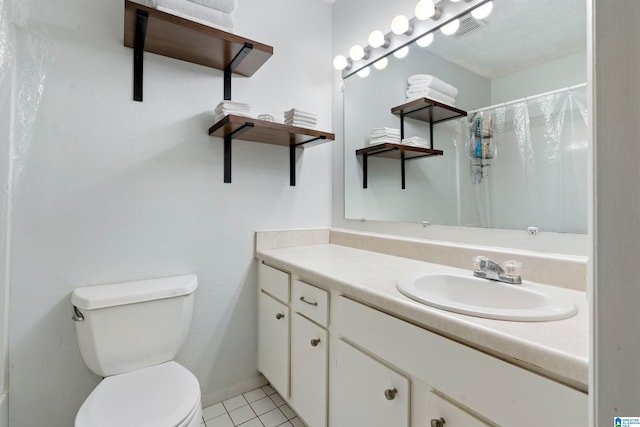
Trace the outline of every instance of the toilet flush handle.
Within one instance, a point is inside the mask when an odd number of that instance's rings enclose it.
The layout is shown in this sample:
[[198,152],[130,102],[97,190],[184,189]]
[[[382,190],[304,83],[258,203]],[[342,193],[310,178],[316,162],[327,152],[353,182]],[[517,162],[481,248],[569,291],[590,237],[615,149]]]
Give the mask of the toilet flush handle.
[[72,319],[75,321],[82,321],[84,320],[84,316],[83,315],[76,306],[72,306]]

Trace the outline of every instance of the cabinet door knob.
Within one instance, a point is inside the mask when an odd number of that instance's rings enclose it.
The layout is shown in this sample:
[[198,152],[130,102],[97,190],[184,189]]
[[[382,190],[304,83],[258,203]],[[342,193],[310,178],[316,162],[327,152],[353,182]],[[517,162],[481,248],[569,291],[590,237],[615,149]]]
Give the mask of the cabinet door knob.
[[277,313],[275,316],[275,318],[279,320],[285,317],[283,313]]
[[432,419],[430,423],[431,427],[443,427],[446,422],[444,418],[439,418],[441,419]]
[[310,301],[306,300],[304,296],[302,296],[298,299],[301,301],[307,304],[314,306],[318,306],[318,302],[314,301]]
[[317,347],[319,345],[320,341],[320,339],[311,339],[310,344],[312,345],[310,346]]
[[394,389],[389,389],[385,390],[384,394],[386,399],[389,400],[394,400],[398,392],[396,388],[392,388]]

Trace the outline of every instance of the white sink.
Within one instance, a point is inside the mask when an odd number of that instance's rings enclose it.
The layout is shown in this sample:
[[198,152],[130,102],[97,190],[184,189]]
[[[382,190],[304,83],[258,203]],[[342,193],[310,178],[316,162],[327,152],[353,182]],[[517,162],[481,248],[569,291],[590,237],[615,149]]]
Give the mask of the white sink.
[[577,306],[573,300],[552,287],[529,282],[525,282],[521,285],[506,284],[472,276],[470,271],[469,276],[449,274],[411,273],[398,280],[397,289],[407,297],[430,306],[449,311],[479,317],[502,320],[521,321],[545,321],[569,318],[577,312]]

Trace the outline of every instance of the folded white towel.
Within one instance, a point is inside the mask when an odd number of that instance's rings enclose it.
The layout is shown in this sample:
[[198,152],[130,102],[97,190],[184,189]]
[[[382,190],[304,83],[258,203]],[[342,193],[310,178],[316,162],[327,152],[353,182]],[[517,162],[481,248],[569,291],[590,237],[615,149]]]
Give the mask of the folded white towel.
[[386,136],[388,137],[372,138],[369,141],[369,145],[374,145],[386,143],[399,144],[401,142],[399,137],[394,137]]
[[315,128],[317,124],[303,121],[301,121],[293,119],[294,120],[285,120],[284,124],[290,126],[300,127],[309,128]]
[[199,4],[203,6],[221,11],[227,13],[234,13],[237,7],[237,0],[187,0]]
[[225,30],[226,31],[232,30],[235,26],[235,18],[230,14],[213,9],[185,0],[156,0],[157,4],[157,9],[162,11],[168,13],[206,25]]
[[415,85],[426,86],[439,91],[453,98],[457,97],[458,89],[450,84],[438,78],[428,74],[417,74],[409,77],[407,82],[411,85]]
[[402,144],[413,146],[429,148],[430,146],[429,140],[418,136],[414,136],[412,137],[406,138],[402,140]]
[[304,117],[312,119],[316,119],[317,118],[317,114],[312,112],[303,111],[295,108],[293,108],[289,110],[284,112],[285,117],[289,117],[293,116],[300,117]]
[[422,89],[418,90],[406,90],[407,102],[424,97],[453,106],[455,105],[455,99],[438,91],[434,89]]
[[400,130],[396,128],[382,127],[378,128],[371,128],[369,132],[370,134],[377,133],[397,134],[399,135],[400,134]]
[[228,115],[234,115],[246,117],[251,118],[255,118],[255,115],[251,113],[239,112],[225,112],[221,113],[215,113],[214,116],[214,121],[217,122],[221,120]]

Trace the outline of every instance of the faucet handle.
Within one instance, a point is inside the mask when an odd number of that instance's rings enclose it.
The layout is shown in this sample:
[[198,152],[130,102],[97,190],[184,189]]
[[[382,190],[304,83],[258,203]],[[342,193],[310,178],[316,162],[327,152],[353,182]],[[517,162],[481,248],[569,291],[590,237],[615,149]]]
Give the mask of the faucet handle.
[[512,276],[521,276],[521,271],[522,263],[518,261],[513,260],[509,260],[504,262],[504,269],[506,274]]
[[488,267],[488,263],[489,259],[487,257],[481,256],[476,256],[473,258],[474,270],[485,271]]

